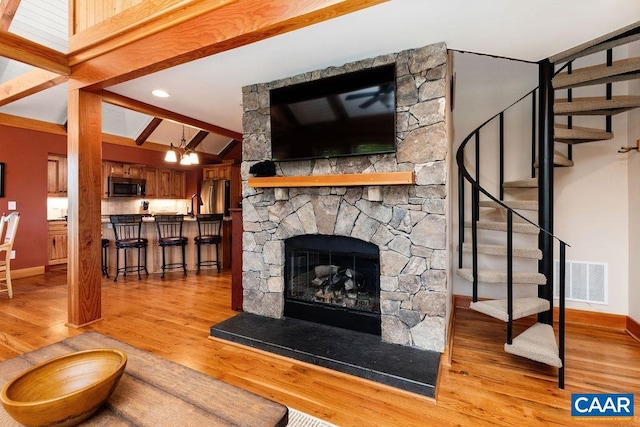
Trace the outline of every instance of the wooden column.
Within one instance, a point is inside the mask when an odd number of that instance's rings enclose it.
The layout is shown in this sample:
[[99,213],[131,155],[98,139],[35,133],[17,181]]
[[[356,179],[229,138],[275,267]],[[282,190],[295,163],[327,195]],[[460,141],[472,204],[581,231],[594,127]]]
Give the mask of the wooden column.
[[70,90],[68,95],[68,233],[68,326],[79,327],[101,319],[101,186],[102,130],[101,117],[102,99],[101,95],[83,90]]

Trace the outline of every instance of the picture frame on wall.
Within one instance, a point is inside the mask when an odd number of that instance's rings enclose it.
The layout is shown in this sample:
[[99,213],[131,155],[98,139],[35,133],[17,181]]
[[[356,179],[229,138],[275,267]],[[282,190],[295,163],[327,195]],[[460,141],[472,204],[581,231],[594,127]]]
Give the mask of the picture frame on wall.
[[4,197],[4,178],[5,164],[4,162],[0,162],[0,197]]

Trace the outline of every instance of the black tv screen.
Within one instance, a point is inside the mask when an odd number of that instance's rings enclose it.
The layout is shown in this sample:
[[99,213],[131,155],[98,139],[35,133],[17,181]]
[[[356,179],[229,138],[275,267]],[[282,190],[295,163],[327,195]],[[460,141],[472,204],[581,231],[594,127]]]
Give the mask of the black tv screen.
[[272,159],[278,161],[374,154],[395,152],[395,66],[393,64],[303,83],[276,89],[270,91],[270,104]]

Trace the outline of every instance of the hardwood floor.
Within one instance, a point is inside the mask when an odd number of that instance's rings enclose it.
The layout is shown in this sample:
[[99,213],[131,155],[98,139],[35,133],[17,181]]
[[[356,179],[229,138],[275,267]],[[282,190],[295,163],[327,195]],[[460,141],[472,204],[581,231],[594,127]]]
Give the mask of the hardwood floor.
[[[500,322],[463,308],[456,308],[451,366],[441,366],[436,401],[335,372],[208,338],[209,326],[237,314],[230,308],[230,274],[207,271],[198,276],[168,273],[163,281],[159,275],[151,275],[148,279],[102,280],[103,319],[78,331],[67,327],[67,301],[66,272],[61,270],[34,277],[14,280],[14,298],[10,301],[5,295],[0,298],[0,361],[89,330],[95,330],[284,404],[341,426],[493,426],[582,425],[570,416],[570,393],[607,392],[635,393],[636,414],[640,405],[640,344],[621,330],[581,325],[568,325],[567,335],[566,390],[557,389],[555,369],[507,354],[502,350],[506,327]],[[634,418],[623,425],[640,425],[640,415]],[[613,425],[609,422],[589,421],[587,425]],[[525,327],[526,321],[516,327],[516,333]]]

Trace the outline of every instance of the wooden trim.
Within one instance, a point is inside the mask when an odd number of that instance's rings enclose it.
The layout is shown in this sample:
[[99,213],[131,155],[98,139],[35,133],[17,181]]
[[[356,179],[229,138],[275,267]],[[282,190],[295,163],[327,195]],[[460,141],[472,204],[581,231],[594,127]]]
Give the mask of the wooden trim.
[[8,31],[9,28],[17,10],[20,4],[20,0],[2,0],[0,3],[0,31]]
[[347,186],[409,185],[415,184],[415,176],[413,171],[401,171],[399,172],[365,173],[357,174],[318,175],[308,176],[287,176],[265,177],[252,177],[248,179],[248,187],[261,188],[306,187],[316,187],[333,186],[340,187]]
[[14,279],[18,279],[42,275],[45,273],[45,266],[35,266],[37,267],[32,267],[21,269],[15,270],[11,269],[11,276],[12,280]]
[[136,146],[140,146],[144,144],[150,136],[161,123],[163,119],[156,117],[154,117],[140,134],[135,140]]
[[0,106],[5,105],[33,94],[45,89],[52,87],[67,81],[69,77],[48,71],[36,68],[10,80],[0,84]]
[[154,0],[144,0],[144,1],[87,28],[75,31],[77,27],[74,19],[69,21],[70,26],[69,51],[79,59],[85,60],[151,35],[163,30],[172,25],[184,22],[227,4],[235,0],[170,0],[173,4],[168,5],[168,0],[161,2]]
[[636,321],[632,318],[628,316],[627,315],[626,322],[626,330],[635,340],[640,341],[640,323]]
[[105,88],[159,71],[218,53],[226,51],[331,19],[381,3],[387,0],[298,0],[294,2],[287,0],[236,0],[224,6],[177,24],[171,23],[162,31],[101,54],[90,59],[71,56],[70,61],[73,68],[73,77],[69,83],[69,89],[87,88],[93,90]]
[[[597,312],[574,309],[566,309],[565,312],[566,323],[580,324],[625,330],[627,322],[626,323],[627,316],[614,314]],[[558,316],[558,308],[554,306],[554,318],[557,322]]]
[[243,138],[240,133],[227,129],[174,112],[139,101],[108,91],[103,91],[102,98],[104,102],[150,115],[160,118],[167,119],[198,128],[213,133],[234,138]]
[[58,124],[27,118],[1,113],[0,114],[0,125],[24,129],[44,132],[59,135],[67,135],[64,125]]
[[5,31],[0,31],[0,56],[21,62],[32,66],[63,75],[70,75],[71,73],[67,57],[66,55],[53,49],[41,45],[27,39]]

